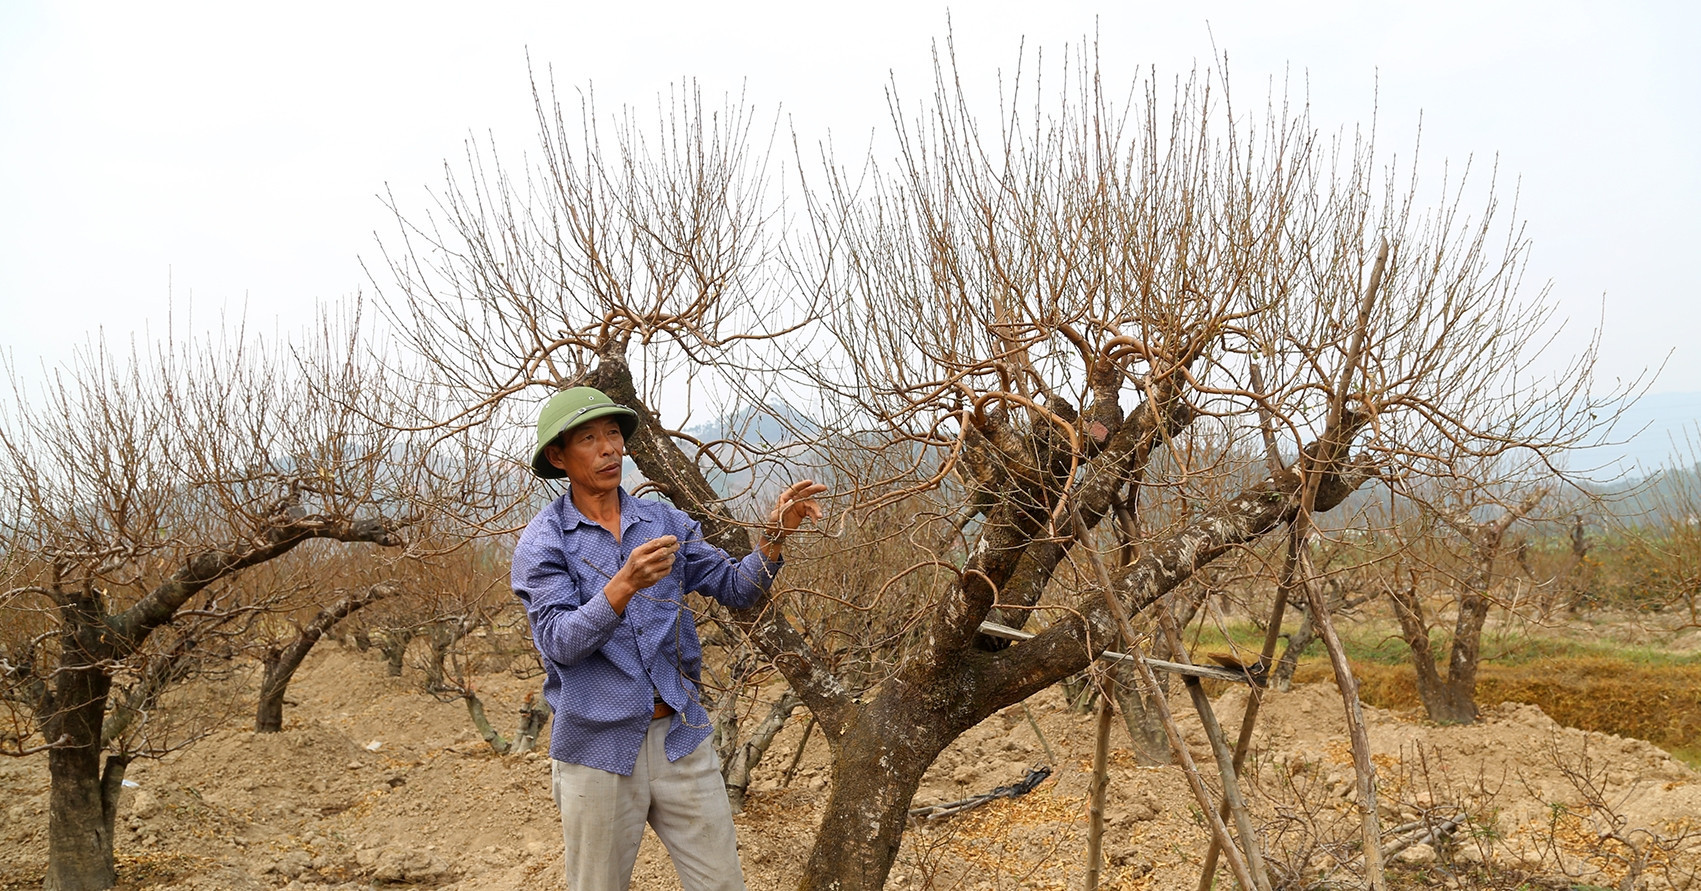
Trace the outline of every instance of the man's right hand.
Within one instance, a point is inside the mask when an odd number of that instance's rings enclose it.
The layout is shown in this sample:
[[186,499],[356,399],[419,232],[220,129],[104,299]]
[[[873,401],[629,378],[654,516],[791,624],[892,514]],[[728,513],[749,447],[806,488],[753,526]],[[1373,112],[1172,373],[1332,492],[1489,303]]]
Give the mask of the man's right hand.
[[677,537],[670,535],[665,535],[639,545],[634,549],[624,565],[604,587],[604,593],[612,608],[618,613],[623,614],[626,605],[637,592],[662,580],[670,573],[679,547]]

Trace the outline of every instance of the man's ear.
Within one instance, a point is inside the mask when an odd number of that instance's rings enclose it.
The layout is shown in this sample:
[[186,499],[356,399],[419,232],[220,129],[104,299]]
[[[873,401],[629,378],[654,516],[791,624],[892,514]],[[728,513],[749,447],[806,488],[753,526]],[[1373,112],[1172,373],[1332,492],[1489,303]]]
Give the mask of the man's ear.
[[562,451],[563,447],[559,438],[545,445],[543,452],[546,462],[559,470],[564,470],[562,459]]

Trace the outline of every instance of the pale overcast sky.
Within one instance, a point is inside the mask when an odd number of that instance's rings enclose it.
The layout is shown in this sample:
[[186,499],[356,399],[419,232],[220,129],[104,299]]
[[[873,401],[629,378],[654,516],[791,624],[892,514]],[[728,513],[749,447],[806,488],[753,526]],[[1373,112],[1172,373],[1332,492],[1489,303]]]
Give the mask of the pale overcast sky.
[[297,3],[293,4],[0,2],[0,347],[26,368],[61,360],[98,325],[116,339],[164,322],[169,288],[203,320],[246,305],[250,322],[292,331],[311,320],[315,301],[334,300],[365,286],[358,258],[375,256],[373,230],[391,231],[377,194],[387,186],[417,208],[472,132],[518,152],[534,142],[525,54],[566,88],[594,84],[601,105],[645,104],[681,78],[695,78],[709,95],[742,90],[765,112],[781,107],[807,143],[831,133],[847,149],[886,123],[884,89],[891,78],[912,98],[928,93],[931,44],[951,22],[968,84],[989,91],[1022,42],[1055,53],[1097,28],[1106,72],[1112,79],[1152,65],[1165,80],[1226,51],[1237,95],[1260,100],[1271,76],[1308,84],[1316,123],[1328,130],[1370,120],[1379,86],[1381,146],[1406,156],[1421,113],[1426,159],[1499,163],[1503,181],[1520,179],[1520,208],[1535,246],[1526,285],[1532,295],[1548,282],[1576,341],[1604,318],[1602,378],[1631,377],[1671,355],[1655,391],[1701,391],[1701,295],[1695,271],[1701,236],[1701,8],[1693,3],[1456,2],[943,3],[920,0],[854,3]]

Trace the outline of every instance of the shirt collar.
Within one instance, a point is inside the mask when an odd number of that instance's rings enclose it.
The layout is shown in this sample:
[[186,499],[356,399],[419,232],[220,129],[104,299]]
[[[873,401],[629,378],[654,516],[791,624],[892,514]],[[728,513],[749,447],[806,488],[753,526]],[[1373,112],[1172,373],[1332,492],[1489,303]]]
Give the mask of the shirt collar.
[[[642,521],[647,522],[655,520],[654,510],[655,505],[632,496],[621,486],[618,490],[620,498],[621,524],[622,537],[636,523]],[[581,513],[573,502],[570,490],[560,498],[564,527],[572,528],[582,524],[601,528],[600,525],[590,520]]]

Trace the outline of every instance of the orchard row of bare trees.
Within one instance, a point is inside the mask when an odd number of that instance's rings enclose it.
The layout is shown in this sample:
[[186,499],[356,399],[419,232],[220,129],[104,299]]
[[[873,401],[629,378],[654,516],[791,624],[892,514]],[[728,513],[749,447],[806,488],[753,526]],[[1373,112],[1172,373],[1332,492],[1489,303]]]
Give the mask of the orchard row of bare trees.
[[[168,337],[121,353],[99,340],[29,393],[14,373],[14,395],[0,415],[0,545],[5,571],[0,587],[0,696],[8,723],[0,737],[8,755],[45,751],[51,780],[48,889],[106,888],[114,882],[112,827],[124,773],[131,760],[184,746],[206,728],[189,716],[163,707],[175,682],[239,653],[261,651],[269,669],[257,719],[262,729],[277,729],[286,677],[325,623],[292,628],[279,619],[311,605],[345,613],[388,591],[389,566],[403,553],[422,558],[434,543],[431,530],[469,511],[491,514],[492,481],[500,472],[481,447],[435,465],[424,460],[419,438],[401,431],[396,420],[427,405],[428,396],[397,388],[373,361],[356,316],[326,318],[318,330],[292,344],[267,343],[237,326],[202,337]],[[359,555],[367,581],[339,607],[333,548]]]
[[[1250,113],[1212,76],[1106,85],[1089,47],[1041,77],[1022,71],[990,102],[945,59],[927,101],[892,100],[888,147],[850,158],[800,146],[783,162],[763,121],[744,104],[710,105],[682,86],[649,122],[631,111],[609,123],[537,93],[540,151],[522,168],[475,147],[423,212],[392,196],[398,226],[372,276],[396,347],[373,347],[357,318],[335,319],[288,349],[233,331],[215,340],[170,339],[123,356],[98,343],[39,393],[18,393],[0,418],[4,705],[16,718],[3,740],[11,755],[44,750],[53,776],[51,890],[110,888],[115,794],[129,759],[174,743],[143,730],[185,654],[226,637],[261,642],[259,730],[281,727],[282,690],[310,646],[350,613],[377,618],[398,593],[444,590],[450,609],[417,621],[372,622],[372,645],[399,653],[424,634],[433,690],[483,710],[456,648],[504,597],[502,543],[535,504],[518,459],[537,404],[557,387],[594,384],[642,416],[628,447],[650,490],[700,519],[709,538],[736,555],[751,547],[740,506],[772,480],[801,466],[831,485],[832,514],[763,602],[735,613],[704,605],[728,653],[719,738],[735,795],[785,715],[804,707],[831,748],[834,778],[802,887],[869,890],[885,883],[921,776],[950,742],[988,716],[1086,668],[1106,649],[1150,650],[1148,618],[1189,614],[1205,594],[1228,587],[1290,595],[1332,651],[1348,711],[1358,702],[1333,632],[1314,542],[1366,518],[1319,520],[1370,488],[1455,529],[1470,556],[1456,643],[1478,629],[1507,527],[1532,508],[1567,448],[1583,440],[1621,396],[1589,391],[1590,352],[1554,376],[1532,371],[1551,310],[1518,290],[1526,243],[1487,181],[1428,181],[1381,161],[1372,134],[1326,137],[1280,95]],[[736,691],[774,671],[791,691],[740,740]],[[1398,590],[1408,640],[1427,653],[1429,625],[1417,596]],[[316,577],[336,547],[370,565],[333,586]],[[1360,800],[1374,838],[1375,770],[1362,750]],[[1225,850],[1255,852],[1258,840],[1217,823]],[[1015,645],[981,633],[987,620],[1034,633]],[[478,565],[452,592],[440,556]],[[686,428],[733,419],[707,438]]]

